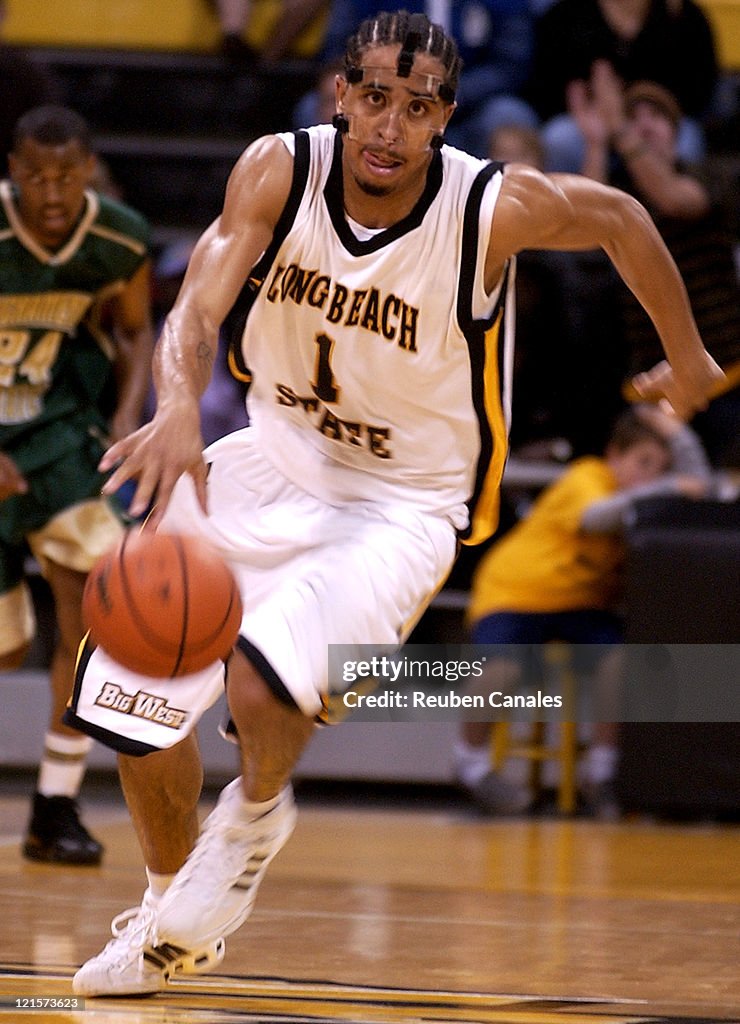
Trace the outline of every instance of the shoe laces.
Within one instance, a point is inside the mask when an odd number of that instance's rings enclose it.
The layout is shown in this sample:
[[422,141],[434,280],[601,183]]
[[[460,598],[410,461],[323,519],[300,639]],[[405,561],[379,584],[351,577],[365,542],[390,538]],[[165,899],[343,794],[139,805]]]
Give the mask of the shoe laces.
[[121,941],[133,948],[142,948],[148,944],[148,935],[151,931],[155,915],[155,907],[146,895],[140,906],[129,908],[118,914],[111,923],[111,930],[113,937],[106,946],[106,950],[116,947],[120,948]]

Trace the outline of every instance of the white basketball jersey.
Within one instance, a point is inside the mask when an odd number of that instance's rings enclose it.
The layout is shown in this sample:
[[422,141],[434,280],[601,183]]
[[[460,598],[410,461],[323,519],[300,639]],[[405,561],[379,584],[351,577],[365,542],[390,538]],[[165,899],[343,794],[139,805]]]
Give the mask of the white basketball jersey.
[[285,476],[327,502],[382,499],[406,501],[451,518],[466,543],[479,543],[495,529],[498,511],[498,489],[506,455],[513,348],[513,262],[494,293],[486,296],[482,277],[494,209],[502,181],[501,168],[445,146],[433,156],[424,193],[406,219],[375,233],[350,225],[344,214],[341,166],[342,137],[330,126],[320,126],[280,137],[295,156],[293,189],[273,240],[245,288],[248,310],[240,351],[232,354],[232,365],[249,372],[248,411],[262,451]]

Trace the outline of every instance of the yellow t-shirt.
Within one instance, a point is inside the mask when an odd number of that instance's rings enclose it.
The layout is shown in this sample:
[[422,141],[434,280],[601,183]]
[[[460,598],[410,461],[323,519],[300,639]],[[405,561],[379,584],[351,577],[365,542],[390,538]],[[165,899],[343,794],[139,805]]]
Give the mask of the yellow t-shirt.
[[546,489],[535,502],[526,518],[516,525],[483,556],[474,576],[468,618],[471,623],[498,611],[533,612],[551,612],[587,608],[609,608],[614,601],[624,554],[623,540],[616,534],[587,534],[580,529],[581,518],[586,507],[595,501],[612,495],[617,488],[615,479],[606,462],[600,458],[588,456],[575,461],[557,482]]

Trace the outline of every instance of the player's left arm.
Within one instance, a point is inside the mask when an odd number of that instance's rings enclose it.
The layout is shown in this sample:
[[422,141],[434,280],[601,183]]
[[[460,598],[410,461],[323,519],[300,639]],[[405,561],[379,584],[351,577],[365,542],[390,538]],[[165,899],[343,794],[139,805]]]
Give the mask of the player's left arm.
[[151,264],[147,259],[137,270],[113,301],[114,337],[117,352],[116,361],[117,405],[110,424],[110,438],[113,443],[140,427],[143,409],[150,385],[154,335],[151,314]]
[[710,394],[723,374],[702,344],[683,282],[674,261],[647,211],[636,199],[619,190],[577,175],[545,175],[521,164],[507,167],[495,211],[486,267],[486,286],[494,286],[506,259],[525,249],[577,251],[600,248],[607,253],[620,275],[652,319],[668,359],[633,381],[643,398],[654,400],[666,399],[678,417],[687,418],[706,406]]

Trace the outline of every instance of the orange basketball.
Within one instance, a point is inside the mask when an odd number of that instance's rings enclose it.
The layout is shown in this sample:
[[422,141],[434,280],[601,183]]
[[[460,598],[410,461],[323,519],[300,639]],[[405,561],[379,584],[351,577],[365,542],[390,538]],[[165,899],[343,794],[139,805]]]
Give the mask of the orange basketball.
[[83,617],[94,643],[101,646],[114,660],[134,672],[153,677],[175,677],[199,671],[218,659],[227,657],[238,635],[242,611],[238,588],[229,567],[209,545],[194,536],[133,531],[127,532],[116,546],[100,558],[89,574],[83,596]]

